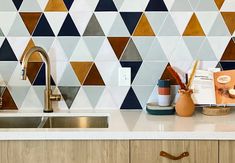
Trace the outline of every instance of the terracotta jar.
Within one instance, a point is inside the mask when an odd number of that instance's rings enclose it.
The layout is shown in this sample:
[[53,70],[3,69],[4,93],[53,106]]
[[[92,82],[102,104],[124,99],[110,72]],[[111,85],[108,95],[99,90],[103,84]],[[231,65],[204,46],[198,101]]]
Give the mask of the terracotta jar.
[[191,94],[194,92],[191,90],[185,90],[181,89],[178,91],[179,95],[180,95],[178,100],[177,100],[175,108],[176,112],[179,116],[187,117],[192,116],[195,110],[195,105],[191,97]]

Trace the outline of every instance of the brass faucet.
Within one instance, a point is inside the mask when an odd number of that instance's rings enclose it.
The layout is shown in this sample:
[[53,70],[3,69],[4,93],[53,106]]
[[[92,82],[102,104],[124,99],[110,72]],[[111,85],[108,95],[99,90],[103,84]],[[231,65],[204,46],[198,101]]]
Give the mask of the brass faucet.
[[52,93],[51,84],[51,77],[50,79],[51,73],[51,67],[49,57],[44,49],[40,47],[34,46],[36,47],[32,47],[23,57],[22,66],[22,80],[26,80],[26,76],[28,61],[31,55],[35,52],[39,52],[41,55],[45,63],[46,67],[46,86],[44,92],[44,112],[53,112],[52,103],[52,101],[58,101],[61,99],[61,95],[55,95]]

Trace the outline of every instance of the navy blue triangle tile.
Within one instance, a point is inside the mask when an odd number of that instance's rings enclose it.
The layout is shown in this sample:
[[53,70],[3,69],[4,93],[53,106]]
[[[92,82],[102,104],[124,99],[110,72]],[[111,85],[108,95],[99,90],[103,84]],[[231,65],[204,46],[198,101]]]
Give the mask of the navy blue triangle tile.
[[146,11],[168,11],[166,6],[163,0],[150,0],[146,8]]
[[126,97],[121,106],[121,109],[142,109],[142,107],[135,93],[131,87],[128,92]]
[[65,102],[68,107],[69,108],[70,108],[80,88],[80,86],[60,86],[58,87],[62,95],[64,100],[65,100]]
[[20,7],[23,1],[24,0],[12,0],[17,10],[19,10]]
[[231,62],[233,61],[229,62],[219,62],[221,66],[221,67],[219,66],[216,67],[220,67],[221,68],[222,67],[223,70],[231,70],[235,69],[235,62]]
[[122,18],[124,21],[127,27],[130,34],[132,34],[137,25],[138,22],[142,14],[142,12],[122,12],[120,13],[122,17]]
[[131,69],[131,83],[132,83],[140,67],[142,63],[143,62],[122,62],[124,61],[120,62],[123,68],[124,67],[130,67]]
[[33,36],[55,36],[46,18],[44,14],[43,14],[40,19],[33,34]]
[[71,14],[68,14],[59,32],[58,36],[80,36],[80,35],[70,15]]
[[117,11],[117,9],[113,1],[114,0],[99,0],[99,2],[96,7],[95,11]]
[[17,61],[17,59],[14,52],[11,47],[7,39],[5,39],[0,49],[0,61]]
[[[33,83],[33,85],[45,85],[46,81],[45,83],[45,65],[44,63],[41,67],[41,68],[38,73],[36,78],[35,79]],[[55,83],[52,77],[51,78],[51,85],[55,85]]]
[[64,4],[65,4],[68,10],[69,10],[72,5],[74,1],[75,0],[64,0]]

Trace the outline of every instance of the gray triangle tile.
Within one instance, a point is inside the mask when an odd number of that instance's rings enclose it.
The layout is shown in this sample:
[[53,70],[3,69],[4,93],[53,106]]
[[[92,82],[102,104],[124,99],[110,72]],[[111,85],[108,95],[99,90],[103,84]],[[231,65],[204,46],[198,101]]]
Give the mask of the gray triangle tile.
[[19,10],[22,12],[38,12],[42,11],[41,7],[40,6],[36,0],[31,1],[33,0],[23,0],[23,1]]
[[199,2],[196,8],[196,11],[217,11],[218,10],[214,1],[210,0],[199,0]]
[[173,20],[171,15],[168,15],[158,35],[161,36],[179,36],[180,34],[176,26],[176,25]]
[[130,39],[127,45],[125,50],[124,51],[122,56],[121,57],[121,61],[142,61],[142,59],[137,48],[136,47],[132,39]]
[[16,9],[14,5],[13,1],[5,0],[1,0],[0,11],[5,11],[3,12],[8,11],[16,11]]
[[34,37],[32,38],[35,44],[35,45],[40,46],[46,50],[48,52],[50,49],[55,39],[55,37]]
[[210,45],[208,39],[205,39],[205,40],[202,45],[197,55],[196,59],[204,61],[216,61],[218,60],[215,55],[215,54]]
[[209,33],[209,36],[230,36],[230,32],[229,32],[227,27],[223,19],[221,14],[218,14],[218,15]]
[[20,15],[18,13],[14,21],[8,34],[8,36],[28,36],[30,35]]
[[79,41],[80,37],[58,37],[58,39],[60,43],[60,44],[64,51],[68,59],[69,58],[70,58],[74,51],[74,50],[76,47]]
[[13,87],[8,87],[9,90],[12,96],[12,97],[14,100],[18,108],[20,108],[21,107],[26,96],[30,88],[30,86],[11,86]]
[[147,52],[150,48],[155,37],[150,37],[152,36],[147,37],[143,36],[133,36],[132,38],[141,56],[141,58],[143,58],[144,59],[147,54]]
[[4,36],[4,35],[1,29],[0,30],[0,37]]
[[146,57],[143,59],[146,61],[167,61],[167,58],[157,38],[156,37],[152,44],[150,48],[147,53]]
[[83,88],[93,108],[95,108],[103,92],[105,87],[103,86],[84,86]]
[[121,37],[130,36],[129,32],[120,14],[119,13],[116,17],[116,18],[109,32],[109,36],[112,37],[116,37],[114,36]]
[[191,6],[194,11],[198,5],[199,1],[197,0],[187,0],[189,1]]
[[62,95],[64,100],[65,100],[67,106],[69,109],[72,105],[72,103],[73,103],[76,96],[80,88],[78,85],[77,87],[71,86],[60,86],[58,87]]
[[196,56],[198,53],[201,46],[205,39],[205,37],[197,36],[199,37],[191,36],[193,37],[189,36],[190,37],[185,36],[187,37],[183,37],[183,39],[192,56],[194,58],[196,58]]
[[93,14],[87,26],[83,35],[84,36],[104,36],[104,33],[95,15],[96,14]]
[[95,59],[105,39],[105,37],[101,36],[87,36],[89,37],[84,36],[83,39],[85,42],[87,47],[91,53],[92,58]]
[[68,63],[66,68],[62,76],[60,81],[59,82],[59,86],[79,86],[81,85],[75,73],[74,74],[73,68],[72,68],[70,63]]
[[171,9],[171,11],[192,11],[192,8],[188,0],[175,0],[175,1]]

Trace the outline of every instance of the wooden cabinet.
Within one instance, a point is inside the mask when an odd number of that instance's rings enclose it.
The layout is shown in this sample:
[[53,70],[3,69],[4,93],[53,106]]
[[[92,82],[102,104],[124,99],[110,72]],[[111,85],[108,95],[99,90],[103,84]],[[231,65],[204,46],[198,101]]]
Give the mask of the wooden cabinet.
[[36,163],[129,163],[129,141],[122,141],[114,140],[112,141],[0,141],[0,149],[1,147],[0,156],[0,162],[3,163],[29,163],[27,162]]
[[[145,141],[139,140],[133,140],[130,144],[131,148],[130,149],[131,163],[218,163],[218,141],[159,141],[143,140]],[[159,155],[162,150],[170,155],[177,157],[181,155],[182,153],[187,152],[189,153],[189,156],[181,158],[182,159],[176,160],[172,160],[168,158]]]
[[234,163],[235,161],[235,141],[219,141],[219,163]]

